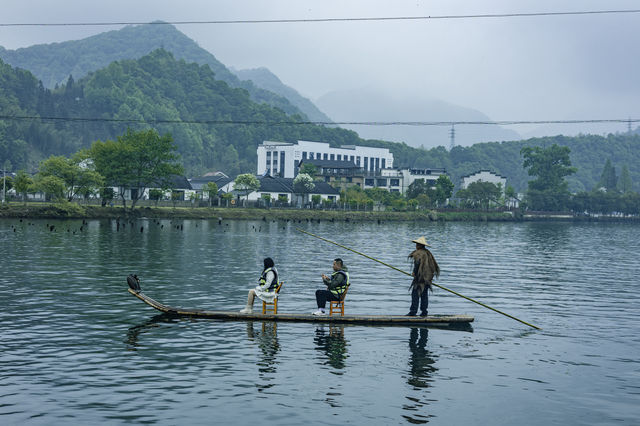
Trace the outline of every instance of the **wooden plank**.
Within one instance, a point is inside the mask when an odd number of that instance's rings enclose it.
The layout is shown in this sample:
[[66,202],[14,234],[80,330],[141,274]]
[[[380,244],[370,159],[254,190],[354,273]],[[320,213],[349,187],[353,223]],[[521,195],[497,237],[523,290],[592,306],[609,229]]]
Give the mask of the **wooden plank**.
[[156,309],[167,314],[179,316],[241,321],[252,320],[259,320],[292,322],[332,323],[372,325],[425,325],[445,327],[460,325],[467,325],[474,321],[474,317],[469,315],[430,315],[426,317],[397,315],[373,315],[315,316],[310,314],[292,313],[265,314],[259,313],[245,314],[234,311],[215,311],[177,308],[165,305],[147,296],[141,292],[137,292],[129,288],[129,292],[144,302]]

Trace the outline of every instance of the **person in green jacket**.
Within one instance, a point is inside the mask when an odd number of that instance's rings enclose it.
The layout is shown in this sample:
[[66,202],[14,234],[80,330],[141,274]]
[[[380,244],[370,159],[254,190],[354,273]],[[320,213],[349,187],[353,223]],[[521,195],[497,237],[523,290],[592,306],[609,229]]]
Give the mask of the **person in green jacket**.
[[341,300],[343,294],[350,284],[348,269],[344,264],[342,259],[336,258],[333,262],[333,272],[331,276],[324,274],[321,275],[323,282],[328,288],[325,290],[316,290],[316,298],[318,309],[312,315],[325,315],[325,307],[327,301],[337,301]]

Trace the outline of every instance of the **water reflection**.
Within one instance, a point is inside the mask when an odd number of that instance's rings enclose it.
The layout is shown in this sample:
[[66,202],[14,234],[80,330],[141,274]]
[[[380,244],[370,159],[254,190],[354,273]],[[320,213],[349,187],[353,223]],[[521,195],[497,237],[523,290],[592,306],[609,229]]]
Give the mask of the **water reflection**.
[[[410,332],[409,345],[410,352],[409,363],[409,371],[408,384],[412,386],[416,390],[427,391],[433,380],[432,376],[438,369],[434,366],[435,361],[431,353],[427,348],[428,334],[428,328],[412,328]],[[429,400],[410,395],[405,398],[410,402],[403,405],[403,410],[412,413],[402,415],[409,423],[416,424],[421,424],[428,423],[429,419],[432,415],[425,413],[425,408],[428,404]]]
[[126,342],[129,346],[128,350],[135,351],[141,346],[138,341],[140,334],[148,332],[153,328],[158,327],[160,323],[168,323],[175,322],[176,318],[173,316],[165,314],[158,314],[143,323],[130,327],[127,331]]
[[435,362],[431,355],[430,351],[426,347],[428,339],[428,328],[412,328],[410,332],[409,346],[410,352],[409,366],[410,368],[410,376],[408,383],[414,387],[423,388],[428,388],[431,381],[431,374],[438,370],[434,366]]
[[[348,357],[347,352],[348,343],[344,336],[344,325],[330,325],[328,328],[328,333],[324,325],[323,325],[316,328],[314,340],[317,350],[324,352],[327,357],[327,360],[325,364],[328,364],[336,370],[341,370],[345,368],[345,362]],[[331,371],[333,374],[342,375],[343,371]]]
[[261,378],[267,378],[262,374],[267,373],[275,373],[277,364],[277,354],[280,349],[277,333],[277,322],[261,322],[261,326],[259,331],[256,331],[253,320],[252,321],[247,322],[247,336],[251,342],[255,342],[258,346],[262,353],[262,357],[257,362],[258,369],[260,373]]

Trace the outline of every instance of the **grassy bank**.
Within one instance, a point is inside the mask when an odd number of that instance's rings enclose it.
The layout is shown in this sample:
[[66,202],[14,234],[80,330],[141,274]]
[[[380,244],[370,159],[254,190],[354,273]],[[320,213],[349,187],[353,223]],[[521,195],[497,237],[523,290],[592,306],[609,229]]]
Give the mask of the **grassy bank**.
[[216,219],[259,220],[263,219],[280,220],[303,220],[356,221],[360,222],[373,221],[512,221],[516,220],[510,213],[496,212],[438,212],[425,210],[410,212],[398,212],[388,211],[384,212],[298,209],[221,208],[147,207],[136,208],[133,213],[125,212],[122,207],[83,206],[74,203],[38,204],[9,203],[0,207],[0,217],[13,218],[82,218],[86,219],[97,218],[113,218],[132,217],[191,219]]

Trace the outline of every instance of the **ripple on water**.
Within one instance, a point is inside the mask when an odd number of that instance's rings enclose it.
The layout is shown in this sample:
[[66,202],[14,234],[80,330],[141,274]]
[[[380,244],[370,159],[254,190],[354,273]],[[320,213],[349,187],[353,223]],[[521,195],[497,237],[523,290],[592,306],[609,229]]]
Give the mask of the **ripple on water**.
[[[8,315],[0,318],[2,329],[0,420],[4,423],[203,423],[215,413],[215,419],[285,424],[316,423],[336,424],[369,422],[375,424],[422,423],[449,424],[503,422],[517,417],[524,424],[633,422],[637,417],[640,304],[637,277],[640,234],[636,227],[557,224],[373,224],[256,222],[178,221],[144,222],[145,232],[140,234],[138,225],[117,229],[114,221],[90,221],[82,233],[50,232],[40,221],[35,227],[4,220],[0,221],[0,257],[5,260],[0,278],[0,297],[8,303]],[[348,313],[407,313],[410,277],[295,231],[295,225],[346,244],[406,271],[411,270],[406,258],[415,236],[426,235],[443,270],[439,283],[542,327],[539,332],[436,288],[430,298],[430,313],[469,313],[476,317],[472,333],[400,327],[348,327],[177,319],[162,317],[126,293],[125,275],[138,272],[145,292],[167,304],[194,308],[241,309],[266,255],[274,258],[285,285],[280,303],[281,312],[309,312],[315,308],[314,291],[321,286],[319,274],[329,272],[332,258],[341,256],[350,268],[353,285],[348,297]],[[56,222],[57,228],[79,229],[81,221]],[[3,232],[13,224],[17,232]]]

